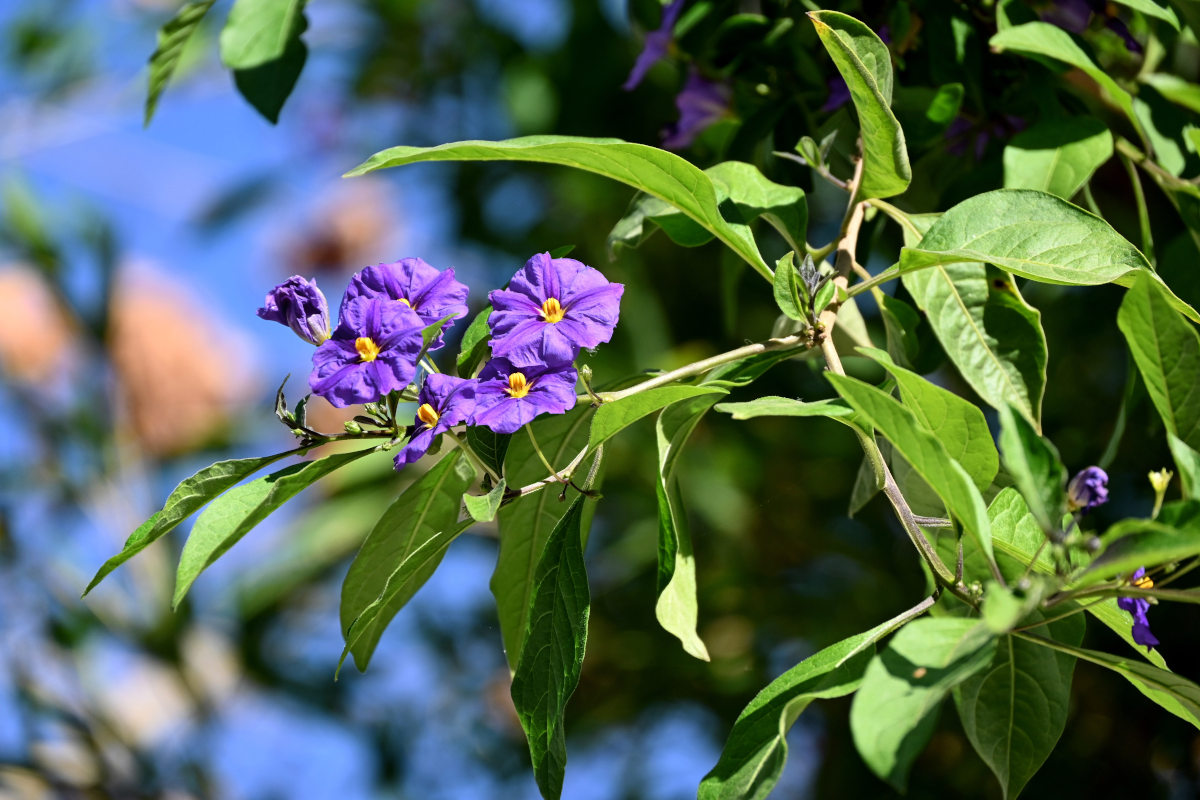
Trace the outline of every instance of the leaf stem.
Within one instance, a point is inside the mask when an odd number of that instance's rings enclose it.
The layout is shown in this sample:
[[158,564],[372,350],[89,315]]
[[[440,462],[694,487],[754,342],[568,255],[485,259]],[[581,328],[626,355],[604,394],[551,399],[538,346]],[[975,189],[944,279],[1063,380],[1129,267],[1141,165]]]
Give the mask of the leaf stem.
[[1119,152],[1119,157],[1126,171],[1132,186],[1137,210],[1142,242],[1142,251],[1152,266],[1156,264],[1150,220],[1143,187],[1136,168],[1128,155]]
[[558,471],[551,464],[541,449],[533,433],[531,426],[526,425],[525,428],[533,448],[537,456],[541,462],[557,480],[566,483],[567,479],[560,478]]

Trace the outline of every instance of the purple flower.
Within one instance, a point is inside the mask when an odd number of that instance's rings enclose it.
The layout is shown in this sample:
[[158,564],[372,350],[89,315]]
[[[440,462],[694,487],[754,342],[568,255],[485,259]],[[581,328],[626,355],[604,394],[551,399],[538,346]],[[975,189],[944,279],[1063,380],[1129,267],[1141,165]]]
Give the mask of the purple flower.
[[422,332],[425,324],[411,308],[403,303],[377,296],[355,298],[342,304],[338,327],[330,338],[318,347],[313,356],[314,369],[309,378],[310,389],[337,407],[377,401],[390,392],[406,387],[415,373],[417,357],[423,345]]
[[548,253],[534,255],[512,279],[508,289],[492,291],[489,296],[493,309],[488,321],[492,332],[491,348],[493,356],[507,359],[519,368],[547,364],[570,364],[582,348],[590,348],[609,341],[619,316],[619,306],[624,287],[620,284],[610,283],[600,271],[568,258],[552,259]]
[[540,414],[547,413],[564,413],[574,407],[576,400],[575,386],[577,381],[577,371],[569,364],[517,367],[505,358],[492,358],[480,373],[475,393],[476,405],[471,424],[485,426],[498,433],[513,433]]
[[327,301],[314,280],[310,281],[300,276],[293,276],[267,293],[264,306],[256,311],[260,318],[285,324],[306,341],[318,345],[330,338],[330,321]]
[[702,131],[717,121],[730,115],[730,90],[726,85],[704,79],[693,71],[689,76],[682,91],[676,98],[676,106],[680,113],[680,120],[667,130],[663,144],[663,148],[675,150],[689,146]]
[[409,428],[409,441],[394,459],[394,466],[398,470],[409,463],[415,462],[427,452],[436,437],[454,425],[465,422],[474,413],[476,381],[435,373],[427,376],[418,397],[419,404],[414,425]]
[[661,24],[657,30],[647,33],[643,50],[639,55],[630,74],[622,88],[627,91],[634,89],[643,79],[648,70],[656,63],[667,56],[673,34],[673,30],[682,8],[683,0],[674,0],[663,10]]
[[1081,510],[1085,514],[1092,509],[1106,502],[1108,498],[1108,476],[1104,470],[1093,465],[1081,471],[1072,478],[1067,487],[1067,493],[1068,505],[1071,511]]
[[[372,297],[382,295],[411,306],[426,326],[451,315],[458,317],[465,316],[468,310],[466,303],[469,290],[467,286],[457,281],[453,266],[441,272],[420,258],[404,258],[396,262],[364,268],[352,278],[344,296],[343,305],[360,296]],[[441,332],[430,345],[431,350],[441,347],[444,342]]]
[[840,74],[836,74],[827,81],[829,92],[826,102],[818,109],[823,112],[831,112],[836,110],[844,105],[851,100],[851,94],[848,86]]
[[1071,32],[1080,34],[1086,31],[1093,15],[1099,15],[1105,18],[1105,27],[1117,34],[1123,40],[1129,53],[1141,54],[1143,49],[1139,42],[1135,39],[1126,24],[1109,10],[1108,3],[1103,0],[1058,0],[1051,8],[1041,15],[1044,20]]
[[[1150,630],[1147,617],[1147,613],[1151,604],[1149,599],[1144,597],[1120,597],[1117,601],[1118,607],[1130,613],[1133,618],[1132,637],[1136,643],[1146,646],[1148,650],[1159,645],[1159,641]],[[1146,576],[1144,567],[1140,567],[1133,574],[1130,581],[1131,585],[1139,589],[1149,589],[1154,587],[1153,580]]]

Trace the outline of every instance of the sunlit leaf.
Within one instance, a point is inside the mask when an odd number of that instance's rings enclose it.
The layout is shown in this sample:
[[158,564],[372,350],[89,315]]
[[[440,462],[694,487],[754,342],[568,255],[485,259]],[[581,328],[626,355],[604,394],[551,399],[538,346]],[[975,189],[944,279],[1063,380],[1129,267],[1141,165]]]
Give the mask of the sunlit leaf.
[[160,97],[175,71],[185,48],[215,0],[195,0],[183,6],[172,19],[161,28],[158,34],[157,48],[149,60],[149,84],[144,113],[144,125],[149,125]]

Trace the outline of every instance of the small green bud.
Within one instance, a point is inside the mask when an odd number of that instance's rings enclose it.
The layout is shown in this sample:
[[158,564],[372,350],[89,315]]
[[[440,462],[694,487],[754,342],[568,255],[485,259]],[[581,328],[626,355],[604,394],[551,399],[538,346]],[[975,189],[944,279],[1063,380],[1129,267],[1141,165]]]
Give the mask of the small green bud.
[[361,434],[363,430],[362,426],[357,422],[353,420],[344,421],[344,429],[347,434]]

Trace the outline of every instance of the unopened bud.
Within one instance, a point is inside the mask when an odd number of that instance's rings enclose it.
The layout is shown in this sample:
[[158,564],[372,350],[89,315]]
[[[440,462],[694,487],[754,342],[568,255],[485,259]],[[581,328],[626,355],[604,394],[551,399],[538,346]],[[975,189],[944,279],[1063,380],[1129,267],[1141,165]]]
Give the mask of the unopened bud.
[[353,420],[344,421],[344,429],[347,434],[351,434],[353,435],[363,433],[363,428],[359,423]]

